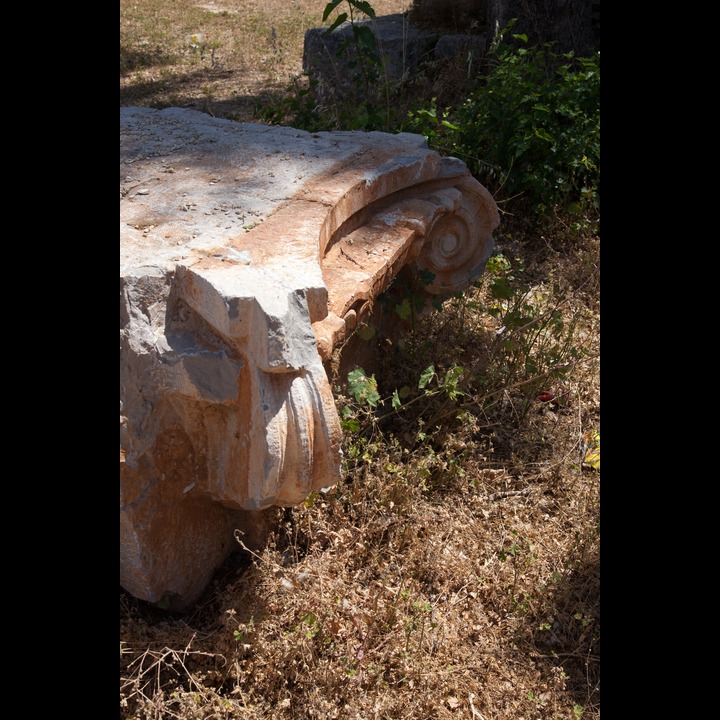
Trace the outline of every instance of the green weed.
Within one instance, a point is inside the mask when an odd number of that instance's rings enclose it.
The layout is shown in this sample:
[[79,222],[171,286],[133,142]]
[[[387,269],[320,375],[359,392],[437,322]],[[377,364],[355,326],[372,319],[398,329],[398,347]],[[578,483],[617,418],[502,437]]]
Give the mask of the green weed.
[[559,55],[553,52],[551,44],[531,48],[523,47],[526,36],[512,35],[521,45],[500,42],[486,61],[486,68],[476,77],[476,87],[460,105],[438,109],[434,100],[411,111],[403,129],[424,134],[432,147],[446,154],[458,156],[466,162],[472,171],[498,198],[524,196],[533,212],[547,216],[558,206],[571,215],[600,211],[600,83],[599,52],[592,58],[576,58],[571,54]]

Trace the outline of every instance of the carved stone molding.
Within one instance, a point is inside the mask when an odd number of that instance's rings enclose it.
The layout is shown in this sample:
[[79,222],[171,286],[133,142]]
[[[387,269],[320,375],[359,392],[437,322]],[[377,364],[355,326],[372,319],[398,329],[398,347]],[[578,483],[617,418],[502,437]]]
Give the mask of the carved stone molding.
[[494,200],[458,160],[437,156],[418,135],[344,132],[310,134],[296,129],[236,123],[181,109],[121,108],[121,213],[120,447],[121,585],[138,598],[182,609],[197,600],[217,568],[237,546],[233,531],[242,530],[248,545],[261,541],[271,507],[297,505],[313,492],[340,481],[342,433],[323,361],[353,332],[375,298],[385,290],[402,267],[428,271],[435,278],[425,286],[429,296],[460,291],[481,274],[491,251],[498,215]]

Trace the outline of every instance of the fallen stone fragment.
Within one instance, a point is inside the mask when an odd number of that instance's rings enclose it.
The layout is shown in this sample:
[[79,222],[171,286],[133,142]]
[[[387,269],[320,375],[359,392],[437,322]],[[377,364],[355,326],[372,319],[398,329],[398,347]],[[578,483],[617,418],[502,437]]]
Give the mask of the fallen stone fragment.
[[249,548],[264,538],[272,507],[298,505],[311,493],[339,482],[342,433],[324,363],[368,315],[373,303],[402,268],[434,278],[424,286],[429,299],[463,289],[482,273],[493,246],[492,233],[499,221],[494,199],[458,159],[439,157],[419,135],[348,132],[309,133],[290,128],[237,123],[178,108],[162,110],[125,107],[120,111],[120,326],[120,472],[121,586],[138,598],[175,609],[188,608],[203,592],[216,570],[238,546],[234,533],[239,530]]

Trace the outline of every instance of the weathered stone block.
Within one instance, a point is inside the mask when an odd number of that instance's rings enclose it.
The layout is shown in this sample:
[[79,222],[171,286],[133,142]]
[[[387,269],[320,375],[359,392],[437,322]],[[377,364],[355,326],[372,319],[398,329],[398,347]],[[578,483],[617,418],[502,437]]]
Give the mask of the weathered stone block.
[[[361,68],[358,64],[352,24],[347,21],[328,34],[328,27],[311,28],[306,31],[304,41],[303,68],[319,85],[316,91],[322,102],[331,103],[364,92]],[[365,27],[370,29],[375,37],[377,52],[381,65],[378,90],[386,84],[393,87],[413,76],[418,70],[422,63],[432,57],[433,48],[438,38],[438,33],[422,29],[410,22],[405,14],[395,14],[369,19],[358,20],[355,24],[358,28]]]
[[182,109],[121,108],[120,299],[120,488],[121,586],[139,598],[181,609],[198,599],[217,568],[237,546],[233,532],[242,531],[249,546],[261,542],[271,508],[301,503],[308,494],[339,482],[342,434],[324,363],[367,315],[374,299],[387,288],[400,269],[431,272],[435,280],[426,286],[428,298],[461,290],[482,273],[493,246],[492,232],[499,222],[494,200],[460,161],[429,151],[421,135],[347,132],[310,134],[296,129],[237,123]]
[[[362,107],[367,100],[372,100],[382,106],[387,100],[387,90],[393,91],[403,83],[411,80],[421,72],[425,63],[443,64],[460,57],[476,66],[485,55],[486,37],[478,33],[477,23],[436,22],[416,8],[417,12],[382,16],[359,20],[354,23],[356,28],[369,29],[374,35],[380,67],[375,67],[366,61],[364,70],[359,62],[352,24],[348,20],[328,34],[328,27],[311,28],[305,32],[303,59],[303,68],[314,83],[314,96],[320,106]],[[364,72],[373,80],[366,87]],[[450,34],[450,27],[456,27],[455,34]]]

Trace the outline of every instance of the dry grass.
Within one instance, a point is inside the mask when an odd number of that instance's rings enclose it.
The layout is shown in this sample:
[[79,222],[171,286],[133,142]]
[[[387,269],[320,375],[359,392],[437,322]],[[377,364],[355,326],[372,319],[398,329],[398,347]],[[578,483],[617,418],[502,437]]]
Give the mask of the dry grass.
[[[539,318],[542,308],[557,308],[552,315],[573,328],[561,353],[557,332],[543,319],[499,349],[498,321],[486,312],[491,303],[487,281],[428,316],[400,341],[385,340],[374,369],[382,397],[407,384],[417,400],[396,414],[387,402],[372,414],[348,397],[339,378],[337,400],[361,422],[361,430],[345,434],[345,480],[326,495],[311,496],[302,507],[277,511],[278,525],[266,548],[256,556],[239,549],[191,614],[171,616],[120,592],[120,717],[140,720],[181,718],[190,720],[324,718],[369,719],[570,720],[600,718],[599,472],[582,465],[584,435],[599,428],[599,240],[556,223],[538,234],[507,213],[495,240],[529,286],[528,299]],[[121,1],[121,104],[193,105],[217,115],[252,121],[255,100],[285,88],[288,76],[301,71],[302,31],[320,23],[324,2],[221,2],[199,5],[183,0]],[[417,390],[418,377],[432,362],[441,379],[454,364],[463,368],[462,395],[451,401],[442,391],[426,395]],[[214,59],[191,54],[183,36],[201,29],[218,39]],[[542,371],[555,351],[569,364],[563,378]],[[408,2],[372,2],[379,14],[401,11]],[[539,400],[541,389],[562,396],[557,406]]]
[[[188,0],[121,0],[120,87],[121,105],[194,107],[216,116],[241,121],[255,121],[257,105],[270,104],[286,90],[292,78],[301,75],[304,34],[307,29],[320,26],[326,2],[319,0],[211,0],[207,2]],[[376,0],[373,5],[378,15],[402,12],[410,8],[411,0]],[[204,54],[192,50],[185,36],[201,31],[209,35],[209,44]]]

